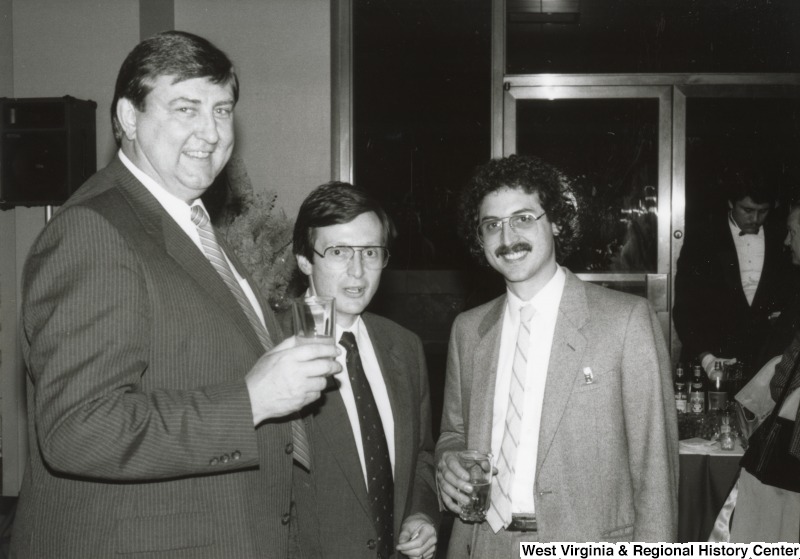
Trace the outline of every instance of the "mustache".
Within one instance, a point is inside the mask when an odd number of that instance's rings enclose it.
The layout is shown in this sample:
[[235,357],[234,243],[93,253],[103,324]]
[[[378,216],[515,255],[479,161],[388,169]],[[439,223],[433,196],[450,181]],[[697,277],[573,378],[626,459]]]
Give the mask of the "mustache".
[[532,245],[528,243],[523,241],[519,241],[511,245],[501,245],[495,250],[495,254],[497,257],[501,257],[507,254],[523,251],[527,251],[532,252]]

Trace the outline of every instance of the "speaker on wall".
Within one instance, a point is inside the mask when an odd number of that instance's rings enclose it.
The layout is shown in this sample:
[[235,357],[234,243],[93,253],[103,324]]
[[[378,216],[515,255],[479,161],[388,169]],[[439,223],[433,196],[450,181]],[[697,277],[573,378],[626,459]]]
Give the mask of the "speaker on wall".
[[66,96],[58,98],[0,98],[0,207],[60,205],[87,179],[96,171],[96,129],[95,120],[96,102]]

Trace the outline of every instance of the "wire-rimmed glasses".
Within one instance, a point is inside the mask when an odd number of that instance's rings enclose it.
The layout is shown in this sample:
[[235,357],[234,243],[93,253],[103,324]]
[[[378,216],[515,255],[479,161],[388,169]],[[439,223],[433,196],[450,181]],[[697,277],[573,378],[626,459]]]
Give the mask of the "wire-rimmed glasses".
[[522,231],[534,228],[537,221],[547,214],[543,211],[540,215],[536,215],[532,212],[525,212],[516,214],[502,218],[483,221],[477,227],[478,237],[483,243],[493,241],[498,238],[502,233],[504,224],[508,223],[509,227],[515,231]]
[[337,268],[345,268],[353,258],[356,252],[358,252],[363,266],[370,269],[381,269],[387,266],[390,254],[387,248],[382,246],[355,246],[342,245],[326,247],[322,253],[314,249],[316,254],[325,259],[326,263]]

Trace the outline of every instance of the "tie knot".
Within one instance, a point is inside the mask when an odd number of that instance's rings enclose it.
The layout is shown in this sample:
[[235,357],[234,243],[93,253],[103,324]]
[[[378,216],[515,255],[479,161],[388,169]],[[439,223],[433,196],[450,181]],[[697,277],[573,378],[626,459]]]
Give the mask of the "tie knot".
[[526,324],[530,322],[535,312],[534,306],[529,304],[524,306],[520,308],[520,322]]
[[357,346],[355,338],[353,333],[348,331],[343,332],[339,342],[346,350],[348,353],[354,351],[352,350],[357,350]]
[[207,215],[202,206],[198,205],[191,206],[191,219],[194,224],[199,227],[205,227],[209,223],[209,219]]

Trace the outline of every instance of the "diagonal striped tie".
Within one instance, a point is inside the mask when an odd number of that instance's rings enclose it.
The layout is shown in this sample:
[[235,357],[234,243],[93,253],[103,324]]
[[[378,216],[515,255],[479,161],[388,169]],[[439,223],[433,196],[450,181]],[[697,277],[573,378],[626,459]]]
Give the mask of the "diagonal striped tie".
[[[199,205],[193,205],[191,209],[191,218],[197,228],[205,255],[232,293],[242,309],[256,333],[265,351],[269,351],[274,345],[264,325],[258,317],[254,309],[234,275],[220,246],[205,210]],[[310,471],[310,447],[305,429],[300,419],[293,419],[292,423],[293,441],[293,458]]]
[[530,322],[535,310],[532,305],[525,305],[520,310],[520,322],[512,367],[511,383],[509,390],[509,399],[504,433],[497,465],[498,473],[495,478],[491,493],[491,505],[486,517],[488,523],[495,533],[511,522],[511,497],[510,493],[513,481],[515,460],[520,436],[527,368],[527,354],[530,338]]

